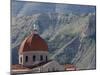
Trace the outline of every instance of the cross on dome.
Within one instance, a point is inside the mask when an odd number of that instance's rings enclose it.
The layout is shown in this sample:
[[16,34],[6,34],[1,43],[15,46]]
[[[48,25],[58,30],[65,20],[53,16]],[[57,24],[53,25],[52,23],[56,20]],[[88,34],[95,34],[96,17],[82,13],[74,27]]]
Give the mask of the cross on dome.
[[35,23],[33,26],[34,30],[37,30],[37,27]]
[[34,32],[36,35],[38,32],[38,27],[35,23],[33,26]]

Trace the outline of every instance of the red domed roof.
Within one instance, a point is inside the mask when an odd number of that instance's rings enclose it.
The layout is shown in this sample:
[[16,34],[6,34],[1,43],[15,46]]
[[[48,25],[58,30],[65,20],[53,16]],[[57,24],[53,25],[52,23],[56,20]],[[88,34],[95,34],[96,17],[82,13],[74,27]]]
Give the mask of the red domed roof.
[[46,42],[45,43],[45,39],[44,41],[38,34],[33,34],[35,33],[32,34],[26,38],[24,40],[21,44],[19,51],[19,53],[21,53],[29,51],[48,51],[48,46]]

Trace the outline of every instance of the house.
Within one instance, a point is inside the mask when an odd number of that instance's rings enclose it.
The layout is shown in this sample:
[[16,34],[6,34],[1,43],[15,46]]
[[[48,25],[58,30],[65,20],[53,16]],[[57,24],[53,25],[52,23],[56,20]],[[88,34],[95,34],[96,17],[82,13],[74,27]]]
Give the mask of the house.
[[76,71],[77,70],[75,65],[71,64],[66,64],[65,66],[65,70],[68,71]]

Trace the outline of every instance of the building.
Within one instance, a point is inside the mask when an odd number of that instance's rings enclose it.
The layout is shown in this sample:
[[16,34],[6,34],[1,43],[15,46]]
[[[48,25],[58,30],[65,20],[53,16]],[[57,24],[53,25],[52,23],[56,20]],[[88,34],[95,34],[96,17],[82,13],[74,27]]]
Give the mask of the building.
[[68,71],[76,71],[77,69],[75,65],[71,64],[66,64],[65,66],[65,70]]
[[53,60],[49,60],[48,57],[49,52],[48,51],[48,46],[45,40],[43,38],[42,39],[38,33],[37,27],[34,25],[34,30],[29,36],[25,38],[21,44],[19,50],[19,54],[18,52],[19,56],[19,64],[15,65],[12,66],[12,73],[27,73],[42,72],[48,72],[59,71],[63,71],[65,70],[64,66],[59,64],[57,61]]

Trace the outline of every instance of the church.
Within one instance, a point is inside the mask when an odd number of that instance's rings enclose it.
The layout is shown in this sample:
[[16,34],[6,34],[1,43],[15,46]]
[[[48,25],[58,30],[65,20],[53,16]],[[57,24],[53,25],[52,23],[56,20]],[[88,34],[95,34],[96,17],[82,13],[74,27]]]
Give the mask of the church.
[[41,37],[38,33],[38,30],[35,24],[34,27],[34,31],[28,36],[23,40],[21,44],[18,52],[19,56],[19,64],[13,65],[12,68],[12,73],[35,73],[40,72],[38,73],[43,72],[50,72],[59,71],[63,71],[65,70],[64,66],[59,64],[57,61],[53,60],[49,60],[48,57],[49,59],[48,54],[49,54],[48,49],[48,45],[44,39],[42,38]]

